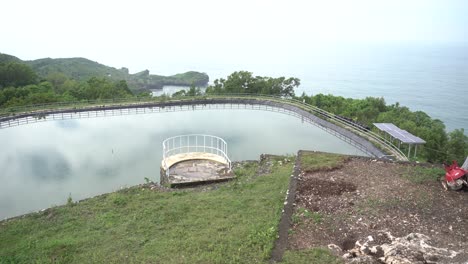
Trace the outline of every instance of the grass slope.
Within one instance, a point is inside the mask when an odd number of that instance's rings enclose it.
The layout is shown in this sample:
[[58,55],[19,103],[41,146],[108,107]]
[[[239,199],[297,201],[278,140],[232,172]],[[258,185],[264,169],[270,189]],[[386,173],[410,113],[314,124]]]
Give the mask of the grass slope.
[[303,151],[301,157],[300,155],[301,170],[307,172],[312,172],[322,170],[330,170],[335,169],[341,167],[343,163],[347,158],[346,156],[338,154],[329,153],[313,152]]
[[256,263],[267,262],[277,234],[277,228],[292,167],[291,163],[285,164],[275,163],[271,174],[256,176],[257,163],[250,163],[236,170],[237,179],[214,190],[209,191],[193,190],[179,190],[168,192],[158,192],[140,186],[86,200],[76,204],[53,208],[41,213],[35,213],[23,218],[0,222],[0,263],[91,263]]

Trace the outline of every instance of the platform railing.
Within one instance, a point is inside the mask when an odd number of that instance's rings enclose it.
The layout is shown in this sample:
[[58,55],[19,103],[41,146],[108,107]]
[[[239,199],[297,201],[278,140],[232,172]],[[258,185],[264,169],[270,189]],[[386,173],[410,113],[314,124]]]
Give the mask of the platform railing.
[[[217,95],[210,95],[207,97],[217,98],[215,97],[237,98],[235,97],[242,98],[251,97],[260,99],[260,100],[264,99],[276,101],[284,103],[285,102],[311,112],[321,118],[325,118],[358,135],[362,135],[373,141],[392,153],[391,155],[385,155],[388,156],[392,156],[399,160],[407,161],[408,159],[402,151],[396,146],[394,144],[378,134],[372,131],[356,125],[356,124],[347,120],[338,117],[334,114],[326,111],[315,106],[308,104],[303,101],[298,100],[290,97],[279,96],[273,95],[251,94],[221,94]],[[383,156],[378,158],[384,158]]]
[[7,108],[0,110],[0,128],[4,128],[20,124],[19,120],[13,121],[10,119],[18,119],[16,117],[23,121],[21,124],[25,124],[38,121],[42,116],[54,112],[59,112],[63,109],[75,109],[98,110],[103,107],[109,106],[116,107],[124,107],[140,105],[143,106],[150,104],[165,102],[170,102],[187,101],[203,99],[221,98],[225,99],[246,98],[262,100],[276,101],[280,103],[286,103],[301,108],[314,114],[321,118],[328,120],[358,135],[364,136],[388,151],[398,160],[408,160],[402,151],[391,142],[374,132],[357,126],[353,123],[342,119],[331,113],[317,107],[289,97],[257,94],[219,94],[217,95],[204,95],[191,97],[189,96],[170,98],[165,97],[157,98],[117,99],[107,100],[58,103]]
[[167,169],[166,158],[174,155],[188,153],[208,153],[217,155],[223,158],[230,169],[231,167],[231,161],[228,155],[228,148],[227,144],[225,140],[219,137],[211,135],[201,134],[190,134],[186,135],[180,135],[168,138],[164,140],[162,144],[163,150],[163,166],[168,173],[169,169],[168,167]]

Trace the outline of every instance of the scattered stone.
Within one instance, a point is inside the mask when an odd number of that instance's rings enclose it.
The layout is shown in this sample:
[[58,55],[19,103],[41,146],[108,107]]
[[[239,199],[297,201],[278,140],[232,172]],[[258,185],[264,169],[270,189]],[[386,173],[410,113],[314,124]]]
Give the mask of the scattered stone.
[[334,244],[330,244],[327,246],[335,255],[339,255],[344,251],[341,249],[342,248]]
[[355,247],[347,251],[343,256],[347,263],[375,263],[398,264],[402,264],[413,263],[417,264],[430,263],[453,263],[452,260],[460,253],[446,248],[439,248],[429,245],[430,237],[419,233],[410,233],[409,235],[402,237],[394,237],[388,232],[382,234],[388,238],[391,242],[372,246],[370,242],[374,242],[373,236],[368,236],[364,242],[356,241]]

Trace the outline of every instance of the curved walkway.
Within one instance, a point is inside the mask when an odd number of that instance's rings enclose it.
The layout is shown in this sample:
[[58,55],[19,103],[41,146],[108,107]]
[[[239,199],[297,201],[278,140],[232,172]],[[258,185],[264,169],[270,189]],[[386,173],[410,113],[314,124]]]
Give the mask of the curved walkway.
[[173,100],[158,102],[137,102],[92,106],[85,106],[75,109],[56,109],[49,109],[23,113],[11,116],[0,117],[0,128],[9,127],[9,124],[16,119],[24,119],[27,121],[20,124],[27,124],[28,118],[37,119],[52,114],[79,113],[93,111],[98,111],[118,109],[127,109],[147,107],[155,107],[190,106],[205,105],[213,104],[250,105],[258,105],[269,106],[283,109],[291,112],[304,120],[313,124],[331,134],[354,146],[370,156],[378,158],[385,158],[389,157],[371,141],[378,144],[398,160],[406,160],[406,157],[394,146],[390,144],[372,132],[367,131],[354,127],[352,123],[347,123],[341,120],[335,119],[333,114],[324,111],[320,109],[303,103],[298,101],[266,96],[258,96],[252,97],[233,95],[235,96],[215,96],[197,97],[179,100]]

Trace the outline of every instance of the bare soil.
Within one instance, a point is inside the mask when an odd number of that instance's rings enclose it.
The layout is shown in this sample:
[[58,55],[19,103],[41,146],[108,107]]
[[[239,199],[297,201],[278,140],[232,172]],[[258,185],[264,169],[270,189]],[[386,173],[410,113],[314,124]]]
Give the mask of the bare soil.
[[404,236],[415,232],[424,234],[430,237],[432,246],[441,247],[464,252],[458,256],[457,261],[468,261],[468,192],[464,191],[457,192],[444,190],[439,182],[432,180],[425,181],[421,183],[410,181],[415,164],[407,164],[395,163],[359,158],[349,158],[341,167],[334,170],[330,170],[311,172],[301,172],[297,185],[293,222],[288,239],[288,247],[293,250],[317,247],[326,247],[330,244],[336,244],[344,250],[353,248],[357,240],[363,241],[369,236],[373,237],[376,243],[388,242],[386,237],[379,235],[383,232],[390,232],[394,236]]

